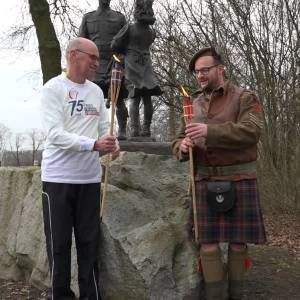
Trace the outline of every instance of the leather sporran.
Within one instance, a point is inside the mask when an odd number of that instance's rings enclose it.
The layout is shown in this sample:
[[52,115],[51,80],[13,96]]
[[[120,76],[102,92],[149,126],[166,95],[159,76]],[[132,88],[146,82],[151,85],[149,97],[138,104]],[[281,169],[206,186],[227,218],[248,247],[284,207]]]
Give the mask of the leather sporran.
[[212,210],[216,212],[221,213],[227,212],[232,209],[235,203],[236,199],[236,195],[234,185],[229,181],[208,181],[206,182],[207,194],[207,198],[209,206]]

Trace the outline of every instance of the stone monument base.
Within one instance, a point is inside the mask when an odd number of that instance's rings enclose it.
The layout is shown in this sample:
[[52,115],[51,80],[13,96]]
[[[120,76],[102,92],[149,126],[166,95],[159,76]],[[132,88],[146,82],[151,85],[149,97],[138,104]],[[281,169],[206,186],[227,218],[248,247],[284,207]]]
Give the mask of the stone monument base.
[[120,149],[121,151],[134,152],[142,152],[150,154],[167,155],[172,155],[171,147],[171,143],[169,142],[144,142],[140,141],[136,142],[134,141],[130,141],[126,140],[128,141],[120,141]]
[[128,136],[127,141],[136,142],[156,142],[156,139],[153,137],[149,137],[137,136],[135,137],[129,137]]

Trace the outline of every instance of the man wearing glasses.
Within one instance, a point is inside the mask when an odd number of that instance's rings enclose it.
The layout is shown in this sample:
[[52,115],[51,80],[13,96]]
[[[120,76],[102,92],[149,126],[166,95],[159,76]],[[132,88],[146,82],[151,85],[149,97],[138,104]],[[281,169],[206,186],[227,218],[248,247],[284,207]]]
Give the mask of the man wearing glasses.
[[48,299],[55,300],[75,300],[75,296],[70,287],[71,273],[71,256],[72,234],[73,229],[76,242],[80,299],[96,300],[101,299],[98,284],[98,274],[97,261],[99,230],[101,166],[99,160],[99,154],[113,153],[113,155],[118,155],[119,147],[115,136],[108,135],[108,114],[101,89],[91,81],[99,64],[99,52],[94,42],[84,38],[77,38],[70,41],[66,51],[67,71],[65,75],[60,75],[50,80],[43,86],[41,98],[42,121],[47,137],[43,154],[41,170],[42,184],[42,200],[47,252],[50,267],[51,285],[51,294]]
[[[224,76],[224,63],[220,54],[212,47],[206,47],[197,52],[192,58],[189,65],[189,69],[196,77],[200,89],[194,94],[193,109],[194,114],[191,123],[185,125],[183,121],[180,132],[172,145],[174,153],[180,161],[188,160],[189,147],[193,148],[193,152],[197,205],[197,226],[199,234],[200,253],[201,265],[204,279],[207,300],[223,300],[228,299],[235,300],[242,299],[244,275],[246,271],[245,262],[247,258],[247,243],[262,244],[266,242],[265,230],[260,205],[256,176],[257,147],[263,126],[262,111],[259,101],[254,93],[241,88],[226,80]],[[219,243],[228,243],[228,274],[225,275]],[[228,289],[225,281],[228,277]]]

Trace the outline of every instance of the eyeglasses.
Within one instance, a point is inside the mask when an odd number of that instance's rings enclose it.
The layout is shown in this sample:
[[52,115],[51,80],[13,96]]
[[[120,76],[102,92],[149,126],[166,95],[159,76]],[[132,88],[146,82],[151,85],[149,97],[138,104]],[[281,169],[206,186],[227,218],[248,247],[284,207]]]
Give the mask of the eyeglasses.
[[82,50],[78,49],[74,49],[77,50],[79,52],[83,53],[89,56],[90,59],[94,61],[99,62],[99,57],[97,55],[91,54]]
[[196,68],[193,72],[194,75],[197,76],[200,74],[206,76],[207,76],[211,68],[212,70],[212,68],[217,66],[220,64],[216,64],[208,67],[206,67],[196,70]]

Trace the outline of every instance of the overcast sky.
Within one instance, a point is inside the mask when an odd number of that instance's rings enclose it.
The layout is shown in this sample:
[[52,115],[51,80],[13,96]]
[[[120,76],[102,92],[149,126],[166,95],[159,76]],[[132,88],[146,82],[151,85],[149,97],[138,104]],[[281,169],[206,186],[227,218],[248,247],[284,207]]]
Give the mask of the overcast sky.
[[33,71],[39,69],[38,61],[29,59],[32,63],[31,65],[28,59],[19,58],[17,62],[13,63],[6,56],[6,59],[1,58],[0,78],[2,94],[1,99],[0,122],[9,128],[14,132],[22,132],[32,128],[41,128],[40,120],[38,111],[39,109],[38,90],[40,87],[40,76],[37,74],[33,74]]
[[[39,116],[39,108],[38,91],[41,85],[40,72],[40,62],[34,51],[19,52],[8,49],[4,50],[2,42],[0,53],[0,71],[1,97],[0,122],[9,128],[14,132],[24,132],[32,128],[41,128],[41,124]],[[10,27],[17,23],[20,16],[20,1],[15,0],[1,2],[0,19],[0,25],[1,39]]]

